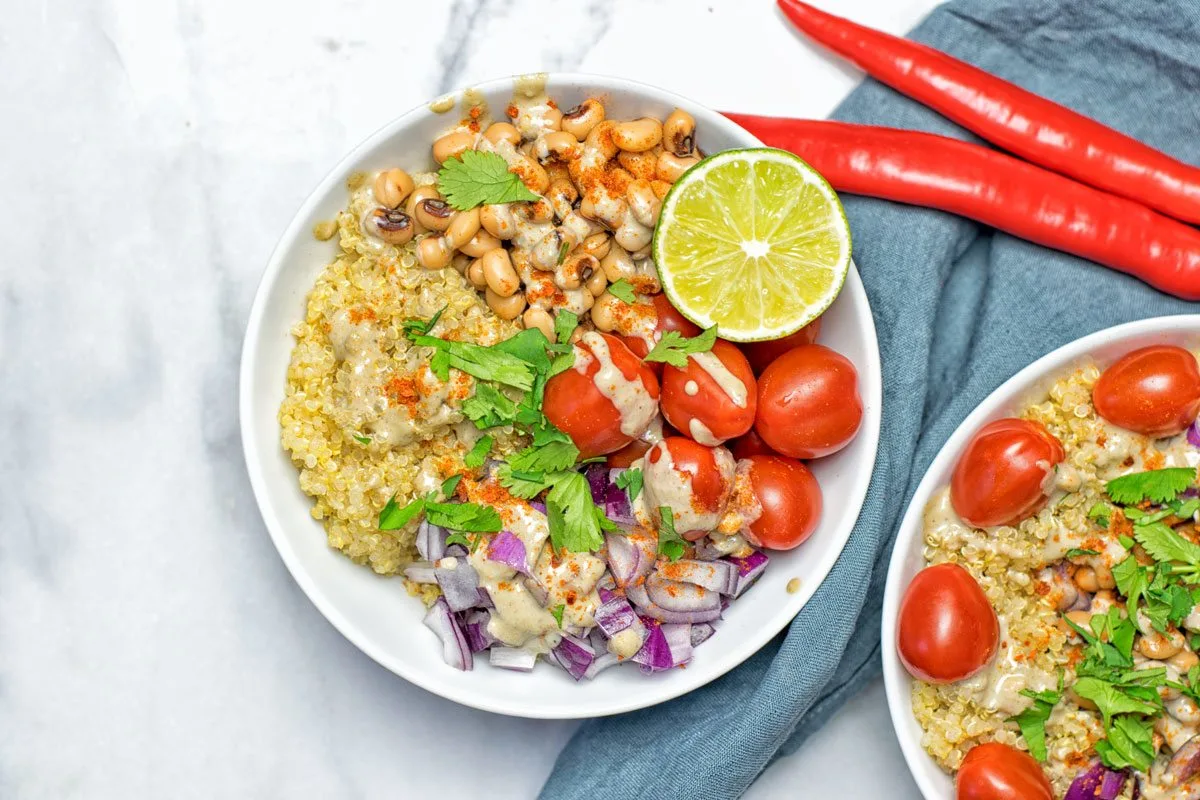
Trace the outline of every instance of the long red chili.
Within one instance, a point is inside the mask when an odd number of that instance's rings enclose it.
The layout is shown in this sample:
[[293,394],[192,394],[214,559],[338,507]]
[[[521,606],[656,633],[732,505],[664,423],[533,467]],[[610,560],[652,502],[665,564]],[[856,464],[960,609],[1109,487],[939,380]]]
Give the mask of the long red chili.
[[1200,168],[1180,161],[1111,128],[934,49],[850,22],[819,10],[799,0],[777,0],[784,14],[806,35],[850,61],[881,82],[931,108],[987,140],[1023,158],[1102,189],[1141,202],[1178,219],[1200,224]]
[[835,122],[725,114],[767,144],[796,153],[827,178],[835,190],[939,209],[968,217],[1021,238],[1100,263],[1136,277],[1161,290],[1187,300],[1200,300],[1200,232],[1130,200],[1109,194],[985,147],[927,133]]

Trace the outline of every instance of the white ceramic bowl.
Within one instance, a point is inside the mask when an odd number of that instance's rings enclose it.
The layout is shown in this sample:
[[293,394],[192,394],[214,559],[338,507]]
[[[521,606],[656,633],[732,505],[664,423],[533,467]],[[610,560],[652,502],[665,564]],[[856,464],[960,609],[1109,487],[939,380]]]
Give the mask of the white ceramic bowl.
[[[327,546],[323,527],[309,516],[311,502],[299,489],[296,469],[280,446],[277,413],[285,391],[285,373],[293,343],[288,329],[303,316],[305,299],[318,273],[336,252],[334,243],[316,241],[310,232],[316,222],[332,218],[346,203],[345,179],[352,173],[399,165],[411,169],[431,169],[430,144],[458,115],[437,115],[423,105],[398,118],[358,146],[320,182],[289,225],[269,261],[250,314],[241,367],[240,418],[245,457],[258,504],[279,554],[308,597],[339,631],[381,665],[425,689],[464,704],[505,714],[544,718],[590,717],[627,711],[667,700],[707,683],[742,662],[782,629],[810,598],[841,552],[860,510],[874,462],[879,432],[881,385],[876,336],[865,292],[853,266],[841,295],[824,317],[821,341],[847,356],[858,367],[865,411],[861,432],[848,448],[813,465],[826,497],[825,517],[811,539],[795,551],[775,556],[762,581],[732,606],[716,635],[700,648],[689,667],[647,677],[634,668],[611,669],[590,682],[575,683],[564,672],[542,663],[530,675],[495,669],[479,658],[473,671],[460,673],[445,664],[435,636],[421,624],[424,608],[405,593],[400,580],[381,578]],[[603,96],[611,117],[662,116],[680,105],[697,119],[698,143],[707,153],[762,143],[715,112],[669,92],[623,79],[562,74],[549,77],[549,92],[566,109],[593,94]],[[492,109],[505,109],[513,90],[511,77],[478,86]],[[790,595],[784,587],[794,577],[801,578],[801,590]]]
[[1063,346],[1032,363],[1001,385],[967,416],[934,459],[918,487],[900,525],[890,563],[882,613],[882,662],[890,713],[905,758],[919,788],[928,800],[954,800],[953,780],[941,770],[921,746],[921,729],[911,711],[912,679],[899,661],[895,645],[897,615],[902,595],[916,573],[925,566],[922,551],[923,511],[932,494],[949,483],[955,461],[971,436],[988,421],[1013,414],[1030,403],[1044,399],[1051,384],[1074,367],[1091,359],[1102,368],[1133,349],[1152,344],[1175,344],[1195,349],[1200,343],[1200,315],[1181,315],[1140,320],[1099,331]]

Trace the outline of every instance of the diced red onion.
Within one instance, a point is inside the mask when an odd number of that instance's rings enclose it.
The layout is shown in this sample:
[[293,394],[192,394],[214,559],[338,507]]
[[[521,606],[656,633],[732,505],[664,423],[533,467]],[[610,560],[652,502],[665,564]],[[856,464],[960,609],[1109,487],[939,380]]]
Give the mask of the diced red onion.
[[708,562],[717,560],[725,556],[722,552],[712,545],[711,541],[708,537],[704,537],[693,545],[696,560]]
[[613,468],[608,471],[608,483],[605,494],[604,506],[606,516],[616,524],[629,526],[634,524],[635,520],[627,492],[616,484],[616,478],[627,470],[621,468]]
[[471,670],[473,666],[473,656],[462,629],[444,598],[438,598],[430,608],[423,621],[425,625],[437,635],[442,642],[444,659],[447,664],[459,670]]
[[1077,777],[1070,786],[1063,800],[1114,800],[1119,796],[1125,785],[1128,775],[1123,771],[1114,771],[1108,769],[1097,760],[1088,770]]
[[478,590],[479,600],[477,604],[479,608],[490,609],[495,607],[493,602],[488,592],[484,587],[480,586]]
[[746,557],[730,557],[726,559],[737,567],[739,578],[736,588],[732,595],[735,598],[741,596],[764,572],[769,561],[768,555],[760,551],[755,551]]
[[1188,427],[1186,437],[1189,444],[1195,447],[1200,447],[1200,419],[1197,419],[1192,425]]
[[487,556],[489,560],[496,561],[507,565],[518,572],[529,574],[530,570],[527,561],[526,548],[524,542],[510,531],[501,531],[490,539],[488,547]]
[[658,571],[674,580],[696,585],[705,589],[727,595],[731,595],[736,591],[739,578],[738,567],[729,561],[703,561],[692,559],[682,559],[673,563],[661,565]]
[[623,597],[605,592],[611,598],[598,607],[594,614],[596,625],[606,636],[610,637],[632,625],[636,619],[636,614],[628,601]]
[[656,542],[651,535],[635,533],[628,534],[608,533],[606,539],[610,571],[617,585],[623,587],[636,582],[638,578],[645,577],[654,567],[656,556]]
[[450,609],[454,611],[461,611],[478,606],[480,601],[478,575],[472,566],[464,559],[457,559],[454,567],[438,567],[434,570],[436,580]]
[[[674,611],[662,608],[653,602],[649,597],[644,586],[632,585],[625,590],[629,599],[641,615],[650,617],[665,623],[692,623],[711,622],[721,617],[722,608],[718,599],[717,605],[700,610],[690,611]],[[713,598],[722,598],[716,593],[709,592],[708,595]]]
[[720,594],[691,583],[686,583],[667,579],[659,572],[654,572],[646,580],[644,586],[651,601],[657,606],[669,611],[690,612],[720,607]]
[[587,630],[586,637],[594,652],[599,653],[604,653],[607,649],[607,636],[597,627],[593,627]]
[[438,526],[430,524],[427,520],[422,520],[418,528],[416,539],[416,547],[422,558],[431,561],[436,561],[446,556],[446,531]]
[[535,510],[543,514],[547,514],[547,509],[544,502],[537,500],[533,500],[528,504]]
[[695,647],[707,640],[715,633],[715,628],[712,624],[706,623],[699,623],[691,625],[691,645]]
[[679,623],[677,624],[664,624],[660,626],[665,639],[671,652],[673,666],[677,666],[686,662],[692,658],[691,625],[687,623]]
[[605,503],[609,478],[608,475],[608,468],[602,463],[594,463],[587,466],[585,473],[594,502],[601,505]]
[[587,668],[583,675],[583,679],[588,680],[592,679],[603,670],[620,663],[619,657],[609,652],[603,652],[597,656]]
[[462,614],[461,624],[465,637],[472,652],[480,652],[489,648],[497,641],[490,633],[487,628],[490,618],[490,612],[479,609],[472,609]]
[[524,579],[524,584],[526,588],[538,603],[539,605],[546,606],[549,596],[545,588],[543,588],[539,582],[532,577]]
[[661,629],[661,625],[655,619],[643,618],[647,633],[643,646],[633,657],[633,661],[642,665],[652,671],[664,670],[673,667],[672,657],[669,645]]
[[489,655],[489,661],[492,666],[523,672],[531,672],[536,663],[537,653],[521,648],[514,648],[502,646],[490,648]]
[[560,665],[577,681],[581,680],[589,667],[595,659],[595,654],[589,642],[571,635],[564,635],[560,643],[553,651]]
[[415,583],[422,584],[431,584],[436,583],[435,570],[431,564],[414,564],[405,568],[404,574],[407,579]]

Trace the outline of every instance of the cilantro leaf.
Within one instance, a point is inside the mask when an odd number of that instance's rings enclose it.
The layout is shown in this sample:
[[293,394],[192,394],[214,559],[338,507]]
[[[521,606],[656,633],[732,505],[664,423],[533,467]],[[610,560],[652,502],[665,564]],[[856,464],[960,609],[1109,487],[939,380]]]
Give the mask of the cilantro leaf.
[[1134,537],[1156,561],[1180,565],[1172,567],[1172,573],[1186,573],[1194,577],[1200,574],[1200,546],[1184,538],[1162,522],[1156,522],[1142,526],[1135,526]]
[[499,532],[503,527],[497,509],[472,503],[442,503],[426,502],[426,517],[430,524],[458,531],[481,532]]
[[552,485],[552,484],[543,473],[526,473],[514,470],[506,463],[499,466],[496,474],[499,481],[514,496],[524,499],[531,499],[536,497]]
[[420,514],[425,508],[426,502],[425,498],[419,498],[402,507],[398,506],[394,495],[385,505],[379,516],[379,531],[390,531],[400,529]]
[[636,297],[635,292],[631,284],[626,279],[622,278],[608,286],[607,291],[611,294],[627,304],[632,304],[636,302]]
[[579,456],[579,449],[569,439],[565,441],[550,441],[540,446],[534,445],[514,454],[508,461],[510,468],[519,472],[533,473],[562,471],[573,467]]
[[1087,511],[1087,516],[1094,521],[1101,527],[1108,529],[1113,508],[1110,504],[1103,502],[1097,502]]
[[564,372],[575,364],[575,353],[573,349],[569,352],[557,355],[552,361],[550,369],[547,374],[548,378]]
[[503,344],[487,347],[470,343],[445,340],[425,335],[410,336],[415,345],[438,348],[430,368],[444,381],[448,379],[448,367],[453,367],[478,379],[494,381],[528,392],[533,386],[535,372],[526,361],[500,349]]
[[1136,614],[1138,602],[1149,587],[1149,581],[1147,575],[1147,570],[1138,563],[1135,557],[1129,556],[1111,568],[1119,592],[1127,598],[1127,607],[1131,616]]
[[1095,748],[1103,764],[1111,769],[1121,770],[1132,767],[1144,772],[1149,769],[1154,760],[1156,753],[1152,738],[1152,722],[1132,714],[1123,714],[1113,718],[1111,723],[1106,722],[1106,738],[1095,743]]
[[1099,555],[1098,551],[1092,549],[1072,548],[1066,551],[1065,556],[1069,558],[1081,556],[1088,556]]
[[604,545],[603,531],[616,529],[616,525],[603,514],[593,501],[589,485],[584,475],[578,472],[570,471],[555,474],[553,485],[546,498],[550,528],[550,539],[555,548],[564,548],[572,552],[594,552]]
[[474,395],[466,399],[460,408],[466,417],[474,422],[477,428],[483,429],[512,424],[516,419],[518,408],[517,403],[502,393],[493,385],[486,383],[477,383]]
[[573,443],[569,436],[549,422],[543,415],[540,420],[535,425],[531,426],[532,440],[533,446],[540,447],[556,442]]
[[559,250],[556,264],[560,266],[565,262],[567,256],[570,251],[570,246],[571,244],[569,240],[564,240]]
[[568,342],[578,325],[579,316],[574,313],[564,309],[559,309],[555,315],[554,328],[556,341],[560,343]]
[[1024,696],[1031,698],[1034,702],[1022,712],[1007,719],[1017,724],[1033,757],[1040,762],[1046,761],[1048,756],[1045,740],[1045,725],[1062,695],[1058,692],[1052,691],[1034,692],[1027,689],[1020,692]]
[[626,491],[628,497],[631,503],[636,500],[642,489],[644,480],[642,470],[635,468],[630,468],[618,474],[615,479],[615,482],[618,487]]
[[1123,476],[1108,482],[1105,487],[1107,494],[1114,502],[1126,505],[1133,505],[1148,500],[1155,503],[1166,503],[1194,484],[1196,477],[1196,468],[1167,468],[1141,472]]
[[365,445],[369,445],[372,443],[372,439],[370,437],[354,434],[353,437],[356,440],[361,444]]
[[494,443],[494,438],[490,435],[485,435],[477,441],[468,453],[464,456],[464,465],[472,469],[476,469],[483,466],[489,453]]
[[551,361],[547,352],[551,345],[549,341],[541,330],[536,328],[527,328],[513,336],[494,345],[489,349],[513,356],[525,362],[537,372],[543,373],[549,369]]
[[1152,715],[1157,714],[1161,708],[1161,701],[1155,703],[1143,698],[1136,697],[1127,689],[1121,689],[1109,682],[1093,677],[1082,677],[1071,687],[1076,694],[1095,703],[1102,714],[1107,727],[1115,715],[1128,713]]
[[658,532],[658,553],[664,555],[671,561],[676,561],[682,556],[687,545],[686,541],[677,533],[674,524],[674,517],[673,510],[668,506],[659,506],[660,522]]
[[559,628],[562,629],[563,623],[563,616],[565,609],[565,604],[560,604],[548,609],[554,618]]
[[438,189],[447,202],[456,209],[462,211],[485,205],[538,200],[539,196],[527,188],[517,174],[509,171],[509,165],[500,154],[472,150],[467,150],[458,156],[445,160],[438,173]]
[[661,339],[642,361],[657,362],[664,362],[681,369],[686,367],[688,354],[707,352],[711,350],[717,336],[717,327],[714,325],[693,338],[685,338],[676,331],[665,331]]
[[457,475],[454,475],[444,481],[441,486],[442,497],[449,498],[453,496],[462,478],[461,474]]
[[427,335],[432,330],[448,307],[448,303],[440,309],[428,320],[411,319],[407,320],[402,323],[402,328],[406,336],[411,337],[417,335]]
[[459,544],[465,547],[471,552],[475,552],[485,539],[484,533],[477,533],[472,537],[468,537],[465,533],[457,531],[451,531],[446,538],[446,545]]

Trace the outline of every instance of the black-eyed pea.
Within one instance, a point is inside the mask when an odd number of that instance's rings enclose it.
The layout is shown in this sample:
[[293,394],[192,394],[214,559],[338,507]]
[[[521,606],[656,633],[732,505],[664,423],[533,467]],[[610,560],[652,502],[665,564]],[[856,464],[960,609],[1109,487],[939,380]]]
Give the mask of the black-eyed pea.
[[516,127],[509,123],[505,122],[497,122],[490,125],[484,132],[484,138],[494,145],[500,141],[505,141],[515,147],[521,143],[521,137],[519,132]]
[[608,255],[611,247],[611,236],[606,232],[602,231],[586,237],[582,242],[580,246],[582,252],[595,256],[598,259],[602,259]]
[[575,247],[577,243],[574,235],[560,227],[556,227],[547,234],[535,245],[530,254],[531,262],[534,267],[543,270],[555,270]]
[[459,248],[464,253],[472,257],[480,257],[489,251],[501,247],[502,244],[500,240],[485,231],[481,229],[477,229],[473,236]]
[[573,253],[568,255],[556,272],[556,283],[563,289],[577,289],[596,272],[603,272],[599,265],[599,261],[593,256],[581,253]]
[[444,233],[450,227],[458,212],[446,202],[439,198],[430,198],[419,201],[415,207],[415,219],[426,229]]
[[605,293],[608,285],[608,281],[605,273],[602,268],[596,268],[584,284],[593,297],[598,297]]
[[473,263],[473,259],[466,255],[461,253],[457,253],[452,258],[450,266],[460,274],[465,276],[468,268]]
[[555,343],[556,339],[554,324],[554,318],[546,311],[540,308],[530,307],[523,312],[522,319],[525,329],[535,328],[541,331],[551,343]]
[[673,183],[686,171],[700,161],[699,157],[694,155],[681,157],[669,152],[665,151],[659,156],[656,167],[656,174],[659,179],[669,183]]
[[415,226],[412,219],[404,212],[396,208],[389,208],[377,207],[372,211],[367,220],[368,231],[389,244],[400,246],[404,245],[411,241],[415,234]]
[[637,271],[630,254],[618,245],[613,245],[610,249],[609,253],[600,260],[601,266],[609,282],[615,283],[623,278],[632,277]]
[[666,197],[667,193],[670,191],[672,184],[669,182],[661,180],[656,178],[656,179],[650,181],[651,186],[656,196],[661,200]]
[[677,107],[665,120],[662,127],[662,140],[665,149],[681,157],[691,155],[694,148],[695,120],[691,115]]
[[525,203],[518,207],[517,212],[521,217],[530,222],[537,223],[542,223],[551,221],[554,217],[554,208],[550,201],[543,196],[536,201]]
[[475,134],[464,131],[457,131],[444,135],[435,141],[432,147],[432,155],[439,165],[450,159],[459,156],[466,150],[473,149]]
[[597,100],[593,98],[589,98],[579,105],[563,114],[560,123],[561,130],[571,134],[581,141],[587,137],[594,127],[605,119],[605,113],[603,105]]
[[649,180],[655,178],[657,166],[657,154],[651,150],[638,153],[622,151],[617,155],[618,162],[623,168],[636,178]]
[[487,282],[482,267],[481,259],[473,259],[466,273],[466,277],[473,287],[478,290],[482,290],[487,288]]
[[387,170],[381,171],[373,184],[373,192],[376,200],[382,205],[388,208],[398,208],[413,191],[415,187],[412,178],[402,169],[394,168]]
[[607,291],[596,298],[590,310],[591,319],[596,328],[603,332],[612,332],[616,326],[616,311],[622,303],[618,298]]
[[1082,566],[1075,570],[1073,578],[1077,586],[1082,590],[1086,592],[1093,593],[1097,592],[1101,588],[1097,579],[1096,572],[1092,567]]
[[556,181],[551,183],[546,196],[557,218],[561,220],[567,217],[573,210],[573,204],[578,198],[578,192],[573,183],[566,181]]
[[1193,652],[1185,649],[1167,659],[1168,664],[1176,668],[1182,674],[1186,674],[1191,668],[1200,664],[1200,656]]
[[626,193],[626,198],[629,208],[637,222],[646,227],[653,228],[657,223],[661,208],[661,201],[655,194],[648,180],[639,179],[631,182],[628,186]]
[[[1068,612],[1064,615],[1066,619],[1078,626],[1084,630],[1089,630],[1090,620],[1092,616],[1091,612],[1083,610],[1076,610]],[[1079,635],[1072,631],[1072,635],[1077,636]]]
[[628,214],[622,223],[615,231],[613,237],[615,242],[627,251],[634,254],[650,246],[653,238],[653,228],[640,224],[633,214]]
[[509,171],[517,174],[527,188],[536,193],[540,194],[545,192],[549,185],[550,181],[548,173],[535,159],[528,157],[522,157],[510,165]]
[[507,251],[502,247],[497,247],[487,252],[479,258],[487,285],[494,293],[502,297],[510,297],[520,289],[521,281],[514,268]]
[[507,320],[514,320],[522,314],[526,307],[526,300],[524,294],[518,293],[508,297],[503,297],[497,294],[490,287],[485,290],[485,299],[489,307],[501,318]]
[[1094,567],[1097,582],[1101,590],[1110,590],[1116,588],[1115,578],[1111,569],[1107,566],[1102,564]]
[[548,159],[552,156],[562,160],[572,160],[578,158],[582,151],[582,145],[578,139],[566,131],[554,131],[544,135],[538,140],[539,144],[535,152],[539,159],[544,160]]
[[453,248],[449,247],[444,237],[430,235],[420,241],[417,247],[417,259],[419,264],[426,269],[442,269],[450,264],[453,253]]
[[435,185],[426,184],[425,185],[417,186],[409,196],[405,205],[405,210],[408,215],[413,218],[417,229],[417,233],[422,233],[430,230],[423,225],[417,217],[416,210],[418,205],[423,201],[427,199],[440,199],[440,195]]
[[466,248],[467,243],[473,240],[481,230],[480,216],[478,207],[470,210],[455,213],[445,232],[445,237],[452,249],[461,250],[469,256],[474,257],[482,256],[482,252],[472,252]]
[[500,204],[498,205],[485,205],[480,208],[480,218],[481,226],[490,234],[503,241],[511,240],[516,235],[516,221],[510,204]]
[[646,117],[635,120],[616,124],[613,128],[611,136],[614,143],[619,149],[634,152],[641,152],[650,150],[656,146],[662,141],[663,133],[663,126],[658,120]]
[[1165,634],[1154,630],[1148,635],[1142,635],[1137,644],[1137,648],[1145,657],[1157,660],[1166,660],[1176,655],[1184,648],[1185,642],[1183,636],[1177,630],[1171,629]]
[[595,126],[588,134],[584,142],[584,152],[581,158],[585,161],[598,161],[602,163],[616,157],[621,148],[614,141],[613,132],[617,124],[609,120],[604,120]]

